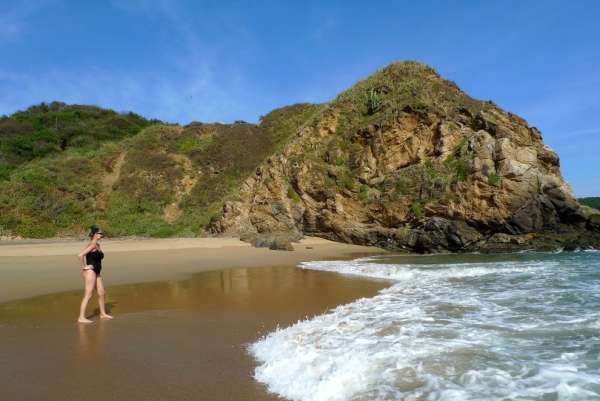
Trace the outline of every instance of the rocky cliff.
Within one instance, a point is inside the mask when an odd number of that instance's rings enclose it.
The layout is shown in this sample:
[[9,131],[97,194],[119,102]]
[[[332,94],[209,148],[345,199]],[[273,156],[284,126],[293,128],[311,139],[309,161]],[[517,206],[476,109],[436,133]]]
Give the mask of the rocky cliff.
[[0,119],[0,238],[81,236],[92,223],[99,224],[111,236],[155,236],[239,235],[257,244],[290,249],[290,241],[309,234],[340,241],[421,252],[600,246],[600,214],[592,208],[580,207],[560,173],[558,156],[542,142],[541,134],[526,121],[489,103],[472,99],[429,67],[415,62],[399,62],[387,66],[325,104],[298,104],[276,109],[262,117],[258,125],[239,122],[232,124],[193,123],[181,126],[89,106],[45,103]]
[[243,181],[236,197],[225,202],[220,216],[212,221],[209,231],[219,234],[232,234],[250,237],[267,233],[283,233],[292,237],[309,234],[340,241],[421,252],[483,250],[495,251],[512,249],[598,246],[600,242],[597,226],[581,208],[560,173],[559,156],[543,143],[540,131],[521,118],[488,102],[472,99],[451,82],[444,79],[428,66],[413,62],[400,62],[389,65],[339,95],[304,122],[282,148],[257,167],[255,173]]

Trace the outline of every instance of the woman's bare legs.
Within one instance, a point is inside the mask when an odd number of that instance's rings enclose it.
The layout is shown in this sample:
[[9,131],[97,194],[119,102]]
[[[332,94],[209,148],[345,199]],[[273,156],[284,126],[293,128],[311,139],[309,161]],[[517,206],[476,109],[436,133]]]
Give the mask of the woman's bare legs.
[[85,315],[86,308],[89,301],[92,296],[93,291],[96,284],[96,273],[92,270],[83,270],[82,275],[84,282],[85,287],[83,296],[80,307],[80,312],[78,320],[79,323],[92,323],[92,321],[86,318]]
[[105,294],[106,294],[102,278],[101,276],[97,276],[96,279],[96,288],[98,296],[98,300],[100,313],[100,318],[105,319],[110,319],[114,318],[112,316],[107,314],[105,308]]

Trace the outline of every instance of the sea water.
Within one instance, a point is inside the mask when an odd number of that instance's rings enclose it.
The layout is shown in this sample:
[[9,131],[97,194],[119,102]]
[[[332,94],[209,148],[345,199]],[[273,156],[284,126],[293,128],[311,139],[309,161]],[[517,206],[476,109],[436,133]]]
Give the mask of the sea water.
[[458,255],[413,257],[391,256],[363,258],[350,261],[315,261],[301,264],[300,268],[336,272],[389,281],[390,286],[371,298],[364,298],[336,308],[324,314],[271,333],[249,347],[257,362],[255,378],[266,385],[269,390],[291,400],[457,400],[600,400],[600,251],[580,251],[557,253],[529,253],[498,255]]

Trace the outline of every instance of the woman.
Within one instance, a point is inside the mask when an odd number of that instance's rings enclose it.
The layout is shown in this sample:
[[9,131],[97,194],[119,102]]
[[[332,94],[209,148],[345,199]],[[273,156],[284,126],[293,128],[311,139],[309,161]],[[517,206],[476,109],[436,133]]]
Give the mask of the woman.
[[96,226],[92,226],[89,235],[91,242],[81,252],[78,256],[82,265],[82,276],[84,281],[85,289],[84,295],[81,303],[78,323],[91,323],[93,322],[85,317],[85,310],[95,288],[97,292],[101,319],[112,319],[112,317],[106,313],[105,306],[105,291],[102,278],[100,274],[102,266],[101,261],[104,256],[99,242],[104,236],[103,232]]

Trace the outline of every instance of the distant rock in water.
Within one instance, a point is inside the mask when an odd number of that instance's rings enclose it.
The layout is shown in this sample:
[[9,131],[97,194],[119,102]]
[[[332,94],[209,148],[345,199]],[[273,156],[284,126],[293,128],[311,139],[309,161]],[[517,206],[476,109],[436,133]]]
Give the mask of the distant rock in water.
[[578,203],[560,173],[558,154],[543,143],[540,130],[529,126],[525,120],[488,102],[472,99],[451,82],[443,79],[430,67],[414,62],[398,62],[389,65],[339,95],[303,124],[281,150],[272,155],[242,183],[237,199],[225,202],[222,215],[211,222],[211,232],[223,234],[275,233],[309,234],[339,241],[421,252],[482,250],[495,251],[529,248],[586,247],[600,245],[597,217],[591,217]]

